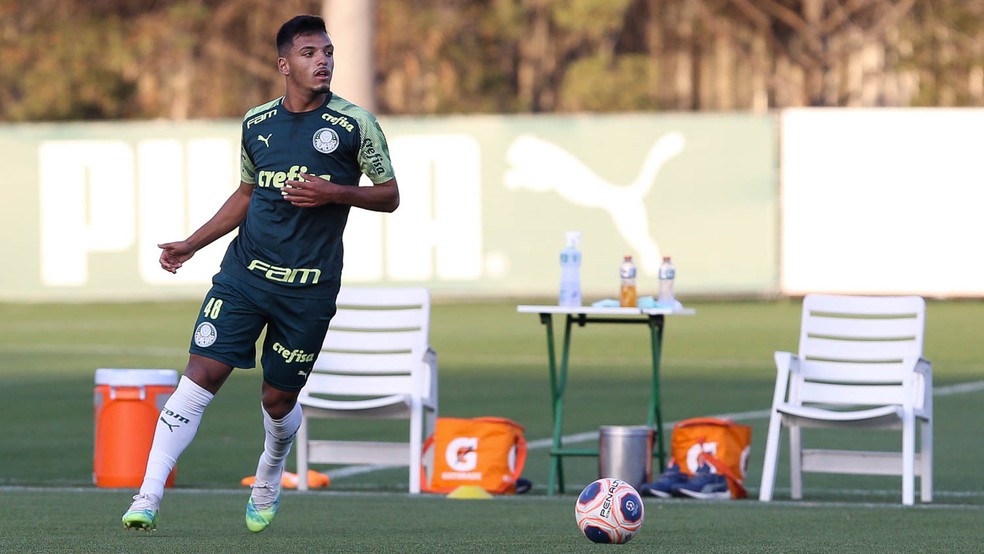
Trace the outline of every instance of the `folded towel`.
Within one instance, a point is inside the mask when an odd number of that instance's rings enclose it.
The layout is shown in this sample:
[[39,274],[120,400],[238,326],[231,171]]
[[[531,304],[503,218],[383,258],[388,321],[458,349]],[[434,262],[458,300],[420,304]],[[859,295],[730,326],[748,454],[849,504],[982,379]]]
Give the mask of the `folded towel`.
[[[676,299],[670,302],[660,302],[652,296],[644,296],[637,299],[637,307],[641,309],[659,309],[682,310],[684,305]],[[600,300],[592,303],[592,307],[613,308],[620,307],[619,300],[609,298]]]

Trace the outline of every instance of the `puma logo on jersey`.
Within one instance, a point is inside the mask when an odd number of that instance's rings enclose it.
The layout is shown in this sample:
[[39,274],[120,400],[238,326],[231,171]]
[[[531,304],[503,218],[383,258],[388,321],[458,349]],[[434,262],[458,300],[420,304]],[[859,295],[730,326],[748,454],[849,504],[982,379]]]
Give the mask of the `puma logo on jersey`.
[[272,137],[272,133],[265,137],[261,135],[257,135],[257,140],[258,140],[262,142],[268,147],[270,146],[269,143],[270,138]]

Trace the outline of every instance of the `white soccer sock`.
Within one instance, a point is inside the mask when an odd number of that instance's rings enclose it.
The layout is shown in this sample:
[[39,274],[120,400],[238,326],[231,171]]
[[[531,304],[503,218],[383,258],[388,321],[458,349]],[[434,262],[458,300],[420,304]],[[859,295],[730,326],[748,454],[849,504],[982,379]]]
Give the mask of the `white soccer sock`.
[[197,432],[204,410],[215,396],[185,376],[182,376],[175,390],[165,403],[157,422],[153,443],[140,493],[162,497],[167,478],[174,467],[178,458],[191,442]]
[[301,406],[296,403],[294,407],[283,419],[275,420],[260,406],[263,414],[265,434],[264,450],[259,459],[256,472],[256,482],[267,482],[279,485],[287,458],[302,419]]

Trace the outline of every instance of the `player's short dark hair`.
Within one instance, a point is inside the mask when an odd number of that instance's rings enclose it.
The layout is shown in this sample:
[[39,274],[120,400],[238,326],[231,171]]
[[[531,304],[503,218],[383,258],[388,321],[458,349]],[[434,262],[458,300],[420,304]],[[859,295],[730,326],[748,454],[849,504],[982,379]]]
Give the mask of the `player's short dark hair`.
[[295,37],[303,35],[322,33],[326,33],[326,25],[322,17],[311,15],[299,15],[289,20],[282,25],[277,34],[276,40],[278,56],[286,56],[293,45]]

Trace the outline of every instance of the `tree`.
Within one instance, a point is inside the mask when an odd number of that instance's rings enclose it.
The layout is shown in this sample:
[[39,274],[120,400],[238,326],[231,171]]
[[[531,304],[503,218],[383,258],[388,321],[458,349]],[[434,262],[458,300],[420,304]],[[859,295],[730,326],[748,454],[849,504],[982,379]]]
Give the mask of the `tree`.
[[[870,45],[887,43],[911,9],[916,0],[811,0],[791,1],[769,0],[719,0],[726,19],[740,25],[750,26],[756,35],[765,37],[777,65],[785,63],[801,69],[805,77],[802,89],[807,104],[821,106],[843,105],[846,101],[845,91],[838,86],[840,78],[837,70],[846,63],[844,59]],[[779,87],[790,87],[790,83],[777,79],[774,83]],[[706,6],[703,10],[705,17],[715,17]],[[787,93],[778,96],[791,97],[795,95]]]
[[120,0],[36,0],[32,2],[0,0],[0,119],[9,121],[103,119],[232,117],[281,92],[283,80],[276,71],[274,37],[283,13],[317,13],[318,1],[287,0],[275,3],[258,0],[194,0],[149,3]]
[[[790,106],[984,106],[984,3],[961,0],[462,0],[375,0],[375,82],[379,114],[413,114],[687,110],[766,110]],[[0,121],[167,118],[239,118],[248,108],[282,94],[282,78],[276,70],[273,37],[283,20],[298,13],[319,13],[325,0],[177,0],[149,2],[126,0],[0,0]]]
[[916,3],[908,20],[904,23],[899,57],[900,67],[914,75],[914,79],[918,84],[918,93],[913,99],[912,104],[922,106],[951,106],[984,105],[984,19],[984,3],[959,0],[933,0]]

